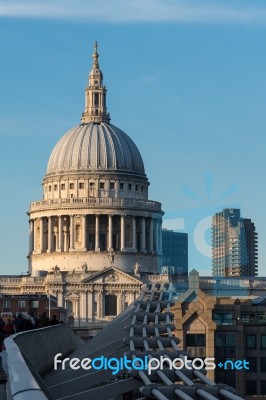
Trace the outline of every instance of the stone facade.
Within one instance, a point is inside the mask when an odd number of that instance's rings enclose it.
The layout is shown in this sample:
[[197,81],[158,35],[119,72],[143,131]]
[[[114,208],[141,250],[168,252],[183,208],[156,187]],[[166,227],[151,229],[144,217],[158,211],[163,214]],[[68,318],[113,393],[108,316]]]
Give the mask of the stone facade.
[[[132,276],[114,267],[110,267],[98,272],[90,272],[84,268],[83,271],[61,272],[58,266],[53,273],[47,273],[42,277],[27,276],[19,277],[0,277],[0,288],[2,295],[42,295],[44,293],[57,299],[57,306],[68,310],[68,318],[66,318],[66,322],[75,327],[86,327],[99,322],[108,322],[125,309],[135,300],[139,293],[142,283],[138,276]],[[109,298],[108,296],[112,296],[113,303],[111,309],[107,310]],[[12,309],[12,312],[21,310]],[[7,310],[2,308],[2,312]]]
[[162,264],[162,215],[161,204],[148,198],[148,190],[149,184],[138,148],[125,132],[110,123],[110,118],[106,104],[106,88],[103,84],[103,75],[99,65],[99,54],[95,43],[92,68],[89,74],[88,84],[85,90],[85,109],[82,115],[81,124],[71,129],[56,144],[50,156],[43,182],[43,199],[31,203],[28,213],[29,219],[29,267],[28,276],[19,277],[2,278],[1,293],[15,293],[49,294],[57,297],[59,306],[67,307],[72,326],[82,326],[101,321],[108,321],[124,310],[137,297],[142,284],[140,273],[145,280],[148,274],[155,274],[160,271]]

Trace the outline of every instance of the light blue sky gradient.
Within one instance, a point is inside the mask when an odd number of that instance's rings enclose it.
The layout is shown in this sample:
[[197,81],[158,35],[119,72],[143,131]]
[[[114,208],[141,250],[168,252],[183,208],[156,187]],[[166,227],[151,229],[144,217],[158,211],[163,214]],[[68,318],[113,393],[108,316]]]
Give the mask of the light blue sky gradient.
[[92,45],[95,39],[99,42],[100,64],[108,91],[108,108],[113,123],[129,134],[141,150],[150,183],[150,198],[162,202],[167,226],[189,233],[189,267],[198,269],[202,274],[210,274],[210,258],[206,256],[206,242],[210,237],[207,221],[211,214],[227,206],[240,207],[244,217],[249,217],[255,222],[259,236],[259,275],[265,275],[266,247],[265,179],[266,81],[266,3],[259,1],[124,1],[18,1],[0,1],[0,132],[1,154],[0,160],[1,186],[1,274],[21,273],[27,271],[28,223],[26,212],[31,201],[42,199],[42,181],[50,153],[58,140],[68,129],[79,123],[84,106],[84,89],[91,64]]

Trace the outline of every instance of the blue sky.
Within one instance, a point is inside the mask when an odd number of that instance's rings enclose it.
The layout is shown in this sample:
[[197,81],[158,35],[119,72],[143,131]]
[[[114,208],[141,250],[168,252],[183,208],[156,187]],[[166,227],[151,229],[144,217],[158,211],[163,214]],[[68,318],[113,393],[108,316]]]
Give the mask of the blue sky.
[[162,202],[165,213],[165,226],[189,233],[189,267],[198,269],[202,274],[210,273],[211,260],[208,256],[209,228],[209,216],[225,207],[240,207],[244,217],[249,217],[255,222],[259,236],[259,273],[264,276],[266,256],[265,169],[266,129],[266,4],[261,1],[201,1],[125,0],[103,1],[68,0],[24,1],[0,0],[0,137],[1,149],[0,166],[2,194],[0,200],[2,214],[0,250],[1,254],[1,273],[19,273],[27,271],[28,225],[26,212],[30,202],[42,198],[41,184],[51,150],[62,135],[70,128],[79,123],[84,104],[84,89],[91,64],[93,40],[99,41],[100,64],[108,91],[108,108],[113,123],[129,134],[141,150],[150,183],[150,198]]

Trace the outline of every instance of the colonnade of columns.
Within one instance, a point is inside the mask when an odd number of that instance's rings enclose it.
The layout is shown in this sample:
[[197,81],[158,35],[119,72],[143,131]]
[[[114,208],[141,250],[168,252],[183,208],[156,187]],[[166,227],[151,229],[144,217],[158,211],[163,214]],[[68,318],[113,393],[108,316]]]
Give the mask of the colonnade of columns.
[[[130,304],[135,300],[138,294],[138,291],[134,289],[130,291],[130,288],[125,291],[118,289],[114,292],[106,291],[102,289],[102,290],[93,291],[89,289],[84,290],[74,297],[69,297],[62,301],[62,306],[67,307],[71,303],[71,308],[69,312],[73,313],[75,318],[80,318],[84,322],[95,320],[100,320],[106,318],[106,296],[111,295],[116,296],[116,312],[112,316],[118,315]],[[125,305],[125,298],[127,298],[127,305]]]
[[[102,250],[111,251],[153,253],[162,254],[162,222],[160,218],[156,218],[140,216],[116,215],[109,214],[105,215],[106,223],[104,226],[100,220],[102,214],[84,215],[52,216],[30,219],[29,236],[29,253],[36,253],[65,252],[78,250],[81,251],[100,251]],[[100,235],[103,234],[105,239],[105,246],[100,241]],[[116,217],[116,223],[118,220],[118,227],[114,228],[114,217]],[[93,217],[93,223],[88,223],[88,217]],[[88,247],[88,240],[92,241]],[[118,239],[113,238],[115,234]]]

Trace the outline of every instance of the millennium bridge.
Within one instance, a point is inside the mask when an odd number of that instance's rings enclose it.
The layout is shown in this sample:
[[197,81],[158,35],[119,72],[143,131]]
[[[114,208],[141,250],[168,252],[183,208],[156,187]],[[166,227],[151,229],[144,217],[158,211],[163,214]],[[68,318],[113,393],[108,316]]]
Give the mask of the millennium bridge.
[[[65,325],[44,328],[16,334],[5,340],[5,369],[7,376],[7,382],[2,387],[0,394],[0,399],[29,400],[71,400],[143,400],[147,399],[168,400],[178,399],[183,400],[201,399],[206,400],[224,399],[229,400],[241,400],[232,387],[222,384],[216,384],[205,376],[207,372],[204,368],[183,367],[184,361],[190,359],[189,353],[178,349],[179,340],[172,333],[175,327],[172,323],[174,316],[170,311],[175,290],[171,284],[145,284],[142,289],[140,297],[115,319],[86,344]],[[73,369],[67,361],[64,365],[59,361],[55,370],[55,357],[58,353],[57,360],[76,359],[83,360],[104,357],[110,361],[112,368],[104,369],[87,369],[83,368]],[[124,364],[118,373],[114,374],[114,362],[111,358],[124,359],[125,357],[134,364],[134,368],[128,369]],[[162,369],[157,369],[158,364],[161,357],[171,360],[178,358],[183,362],[179,369],[169,368],[169,363],[165,362]],[[141,368],[145,363],[150,365],[150,371]],[[77,367],[74,360],[72,367]]]

